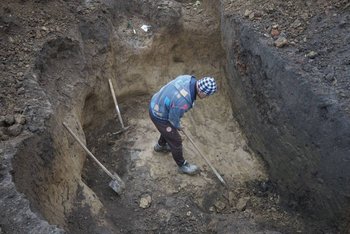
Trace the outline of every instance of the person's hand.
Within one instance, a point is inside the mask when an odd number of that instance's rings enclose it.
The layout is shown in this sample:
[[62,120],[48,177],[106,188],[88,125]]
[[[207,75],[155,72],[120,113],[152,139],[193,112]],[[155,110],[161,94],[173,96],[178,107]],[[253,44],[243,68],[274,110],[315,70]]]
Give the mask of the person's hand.
[[178,128],[178,132],[179,131],[183,132],[186,127],[186,125],[181,121],[180,127]]

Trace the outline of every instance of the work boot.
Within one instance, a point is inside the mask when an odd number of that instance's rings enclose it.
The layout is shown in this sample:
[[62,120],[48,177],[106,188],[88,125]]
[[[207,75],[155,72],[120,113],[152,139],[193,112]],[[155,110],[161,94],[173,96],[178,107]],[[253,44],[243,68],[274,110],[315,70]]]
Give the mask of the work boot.
[[195,175],[195,174],[199,173],[199,169],[196,165],[188,163],[186,160],[183,165],[178,168],[180,169],[178,169],[180,173],[191,175]]
[[166,143],[166,145],[164,146],[162,146],[157,143],[156,144],[154,147],[154,151],[159,152],[166,153],[171,152],[170,146]]

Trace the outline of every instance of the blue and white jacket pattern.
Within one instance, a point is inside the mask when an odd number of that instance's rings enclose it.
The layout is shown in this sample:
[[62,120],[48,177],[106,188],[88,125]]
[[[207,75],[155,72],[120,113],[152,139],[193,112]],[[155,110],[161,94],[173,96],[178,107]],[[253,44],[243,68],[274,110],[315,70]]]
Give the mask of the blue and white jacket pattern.
[[153,95],[150,105],[150,110],[153,116],[158,119],[163,120],[169,121],[173,127],[177,128],[177,129],[181,128],[180,123],[180,119],[183,117],[184,113],[191,109],[193,107],[194,101],[191,96],[190,89],[191,77],[193,76],[187,75],[181,75],[161,88],[160,91]]

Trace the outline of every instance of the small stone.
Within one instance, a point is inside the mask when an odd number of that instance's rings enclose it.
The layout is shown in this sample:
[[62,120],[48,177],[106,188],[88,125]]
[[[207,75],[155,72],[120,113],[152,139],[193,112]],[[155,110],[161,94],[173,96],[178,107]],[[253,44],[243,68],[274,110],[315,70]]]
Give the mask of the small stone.
[[240,198],[237,203],[236,208],[237,210],[241,211],[245,210],[247,203],[250,199],[250,197],[242,197],[244,198]]
[[311,59],[314,59],[318,54],[318,53],[314,51],[310,51],[309,53],[304,56],[307,57]]
[[265,27],[265,31],[269,33],[271,32],[272,28],[272,26],[267,26],[269,27]]
[[5,125],[5,116],[0,116],[0,127],[6,126]]
[[264,193],[268,191],[269,190],[269,186],[268,182],[262,181],[259,186],[260,191]]
[[274,10],[273,6],[271,6],[265,9],[265,11],[269,14],[271,14],[275,12],[275,8]]
[[209,209],[210,212],[214,212],[215,210],[215,209],[212,205]]
[[78,6],[76,10],[77,10],[78,14],[79,13],[83,12],[83,7],[82,6]]
[[230,191],[228,196],[229,200],[229,203],[232,207],[234,204],[234,202],[236,197],[234,193],[235,192]]
[[345,20],[341,20],[339,23],[339,28],[345,28],[345,27],[347,23]]
[[254,19],[255,15],[255,13],[253,11],[249,16],[250,21],[251,20]]
[[25,116],[20,114],[16,114],[18,115],[15,115],[15,122],[19,124],[24,125],[26,121]]
[[149,194],[145,194],[147,195],[144,195],[141,197],[139,206],[144,209],[150,207],[152,200],[151,196]]
[[38,131],[39,129],[37,126],[31,125],[28,127],[29,131],[34,133]]
[[41,32],[39,30],[37,31],[36,32],[35,38],[36,37],[37,38],[41,38],[42,36]]
[[196,7],[201,5],[201,2],[198,0],[197,0],[194,5],[195,7],[196,5]]
[[18,89],[22,87],[23,83],[21,81],[17,81],[15,85],[15,88]]
[[1,127],[0,129],[0,141],[7,141],[9,138],[9,136],[8,136],[2,132]]
[[13,125],[15,123],[15,119],[13,115],[9,115],[5,116],[5,123],[8,125]]
[[275,46],[279,48],[281,48],[288,44],[288,40],[284,37],[282,36],[278,38],[274,43]]
[[21,95],[25,93],[25,89],[22,87],[18,89],[17,92],[18,95]]
[[48,31],[49,29],[46,27],[44,26],[40,28],[44,31]]
[[259,18],[263,16],[264,15],[260,12],[255,12],[254,17],[258,17]]
[[253,12],[250,10],[246,10],[244,14],[245,17],[249,17],[249,15]]
[[279,27],[279,25],[278,24],[274,24],[273,26],[272,24],[272,29],[278,29]]
[[291,27],[296,28],[300,26],[301,26],[302,23],[301,22],[299,19],[296,19],[291,25]]
[[189,211],[185,214],[189,217],[191,216],[191,211]]
[[19,135],[22,131],[23,128],[22,125],[18,124],[15,124],[7,128],[7,134],[11,136],[15,136],[14,137]]
[[226,205],[225,203],[219,200],[220,201],[217,201],[214,205],[216,209],[217,212],[219,213],[223,211],[225,209]]
[[15,107],[14,110],[15,113],[20,113],[24,110],[18,107]]
[[349,59],[345,59],[342,64],[345,65],[350,65],[350,57]]
[[211,220],[207,226],[208,230],[209,231],[211,232],[209,233],[217,233],[218,227],[217,229],[218,224],[218,220],[212,219]]
[[274,37],[278,37],[280,35],[280,31],[277,29],[272,29],[271,32],[271,36]]

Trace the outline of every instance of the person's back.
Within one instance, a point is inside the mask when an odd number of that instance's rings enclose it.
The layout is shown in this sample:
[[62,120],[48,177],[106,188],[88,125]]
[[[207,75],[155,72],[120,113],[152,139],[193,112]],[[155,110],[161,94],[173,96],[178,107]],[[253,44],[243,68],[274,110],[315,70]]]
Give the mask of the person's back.
[[191,80],[196,81],[194,77],[189,75],[182,75],[173,80],[161,88],[160,91],[153,95],[151,102],[150,109],[154,117],[155,117],[161,120],[166,120],[170,122],[174,127],[179,128],[180,126],[180,120],[184,113],[191,109],[193,105],[195,95],[191,95]]

